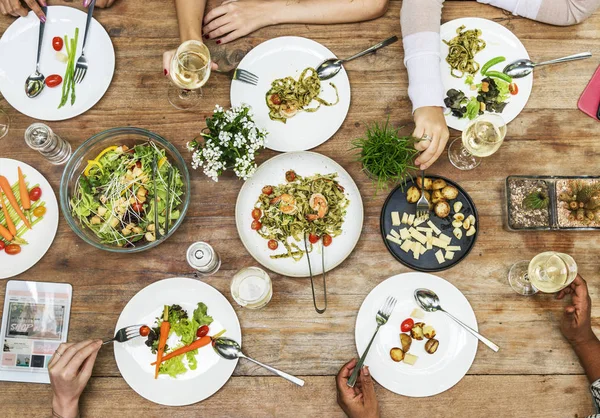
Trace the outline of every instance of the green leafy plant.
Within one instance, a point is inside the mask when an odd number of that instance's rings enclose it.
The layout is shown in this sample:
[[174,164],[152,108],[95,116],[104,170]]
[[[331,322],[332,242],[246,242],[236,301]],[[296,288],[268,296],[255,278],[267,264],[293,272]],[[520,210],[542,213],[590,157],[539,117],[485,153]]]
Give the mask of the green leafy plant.
[[399,132],[402,127],[395,128],[389,124],[389,117],[385,124],[374,123],[368,127],[364,137],[353,140],[351,150],[357,151],[357,160],[362,163],[364,171],[372,178],[377,186],[377,191],[387,189],[391,183],[398,183],[404,180],[407,176],[411,176],[411,171],[417,169],[414,165],[414,160],[418,152],[414,147],[415,139],[411,136],[400,136]]

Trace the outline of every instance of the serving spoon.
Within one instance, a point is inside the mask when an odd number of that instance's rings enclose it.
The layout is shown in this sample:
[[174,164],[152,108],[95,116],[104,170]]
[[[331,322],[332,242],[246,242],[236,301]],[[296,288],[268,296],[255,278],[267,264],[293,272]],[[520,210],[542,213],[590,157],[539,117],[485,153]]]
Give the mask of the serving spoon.
[[414,295],[417,302],[422,309],[428,312],[442,311],[473,335],[494,351],[496,352],[500,349],[497,345],[474,330],[446,311],[440,305],[438,296],[432,290],[422,288],[415,290]]
[[[29,98],[33,98],[39,95],[43,89],[45,84],[44,85],[45,78],[43,74],[39,71],[39,66],[41,50],[45,25],[45,21],[39,20],[39,33],[37,55],[36,67],[35,72],[30,75],[26,80],[25,85],[25,90],[26,94]],[[42,10],[47,17],[47,6],[41,6]]]
[[340,70],[343,63],[347,62],[371,53],[377,51],[377,50],[394,43],[399,40],[397,36],[393,36],[365,50],[345,59],[329,58],[322,62],[316,69],[317,76],[322,80],[326,80],[335,76]]
[[246,356],[242,351],[240,346],[236,341],[226,337],[221,337],[212,341],[212,345],[215,352],[220,356],[228,360],[233,360],[239,358],[244,358],[253,362],[258,365],[263,367],[275,374],[286,379],[291,382],[304,387],[304,381],[296,377],[276,369],[251,358]]
[[535,63],[528,59],[523,59],[517,60],[509,64],[504,68],[503,72],[513,78],[521,78],[530,74],[535,67],[545,65],[566,62],[588,58],[593,55],[589,52],[584,52],[560,58],[539,63]]

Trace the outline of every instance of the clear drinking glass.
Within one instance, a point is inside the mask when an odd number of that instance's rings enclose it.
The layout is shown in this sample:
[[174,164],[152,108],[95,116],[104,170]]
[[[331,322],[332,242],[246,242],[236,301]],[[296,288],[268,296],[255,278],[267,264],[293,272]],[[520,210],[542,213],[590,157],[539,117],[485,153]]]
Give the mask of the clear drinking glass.
[[209,48],[201,42],[194,40],[190,40],[181,44],[176,51],[171,62],[170,69],[170,76],[172,83],[169,88],[168,93],[168,100],[175,108],[183,110],[188,110],[193,108],[199,104],[202,93],[201,87],[208,81],[211,70],[211,60]]
[[71,145],[56,134],[46,125],[42,123],[34,123],[27,128],[24,135],[25,141],[29,147],[39,152],[51,163],[57,165],[64,164],[70,157],[72,152]]
[[272,297],[272,283],[268,274],[263,270],[257,267],[246,267],[234,275],[231,287],[231,293],[233,298],[239,305],[249,309],[260,309],[268,304]]
[[8,114],[2,109],[0,109],[0,138],[2,138],[7,135],[9,130],[10,124],[10,118]]
[[457,168],[461,170],[470,170],[476,168],[481,162],[481,158],[490,156],[496,152],[500,147],[506,135],[507,129],[506,124],[502,117],[496,114],[485,114],[479,116],[469,123],[462,133],[462,138],[455,139],[448,147],[448,154],[450,162]]
[[577,275],[577,265],[574,259],[569,255],[552,251],[537,254],[531,261],[520,261],[514,264],[510,269],[508,279],[511,286],[516,292],[522,295],[532,295],[540,291],[546,293],[554,293],[558,292],[571,284]]

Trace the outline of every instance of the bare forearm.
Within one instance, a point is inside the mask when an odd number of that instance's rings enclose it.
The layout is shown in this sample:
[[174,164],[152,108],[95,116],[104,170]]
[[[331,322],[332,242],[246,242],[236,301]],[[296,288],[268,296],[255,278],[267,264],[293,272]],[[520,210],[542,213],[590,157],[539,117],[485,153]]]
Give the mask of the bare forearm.
[[600,342],[596,336],[592,334],[588,340],[576,343],[572,343],[573,348],[578,357],[581,364],[591,384],[600,378]]
[[356,22],[373,19],[379,17],[384,14],[387,9],[388,0],[267,0],[271,5],[273,24],[290,23],[321,24],[328,24],[352,22]]
[[202,38],[202,24],[206,2],[206,0],[175,0],[176,9],[180,35],[181,41],[192,40],[190,39],[201,40]]

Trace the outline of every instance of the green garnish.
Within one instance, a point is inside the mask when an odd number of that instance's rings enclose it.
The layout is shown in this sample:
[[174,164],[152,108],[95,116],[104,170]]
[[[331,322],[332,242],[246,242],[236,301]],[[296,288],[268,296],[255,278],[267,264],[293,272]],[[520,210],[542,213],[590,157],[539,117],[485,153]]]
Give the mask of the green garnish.
[[549,202],[549,198],[548,194],[543,191],[534,191],[529,194],[523,199],[523,206],[528,209],[532,210],[541,209],[547,209]]
[[66,34],[64,38],[64,44],[67,52],[68,60],[65,75],[63,78],[62,92],[61,101],[58,107],[59,109],[65,105],[70,95],[71,97],[71,105],[73,105],[76,99],[74,74],[75,70],[75,62],[79,32],[79,28],[76,28],[74,37],[70,41]]

